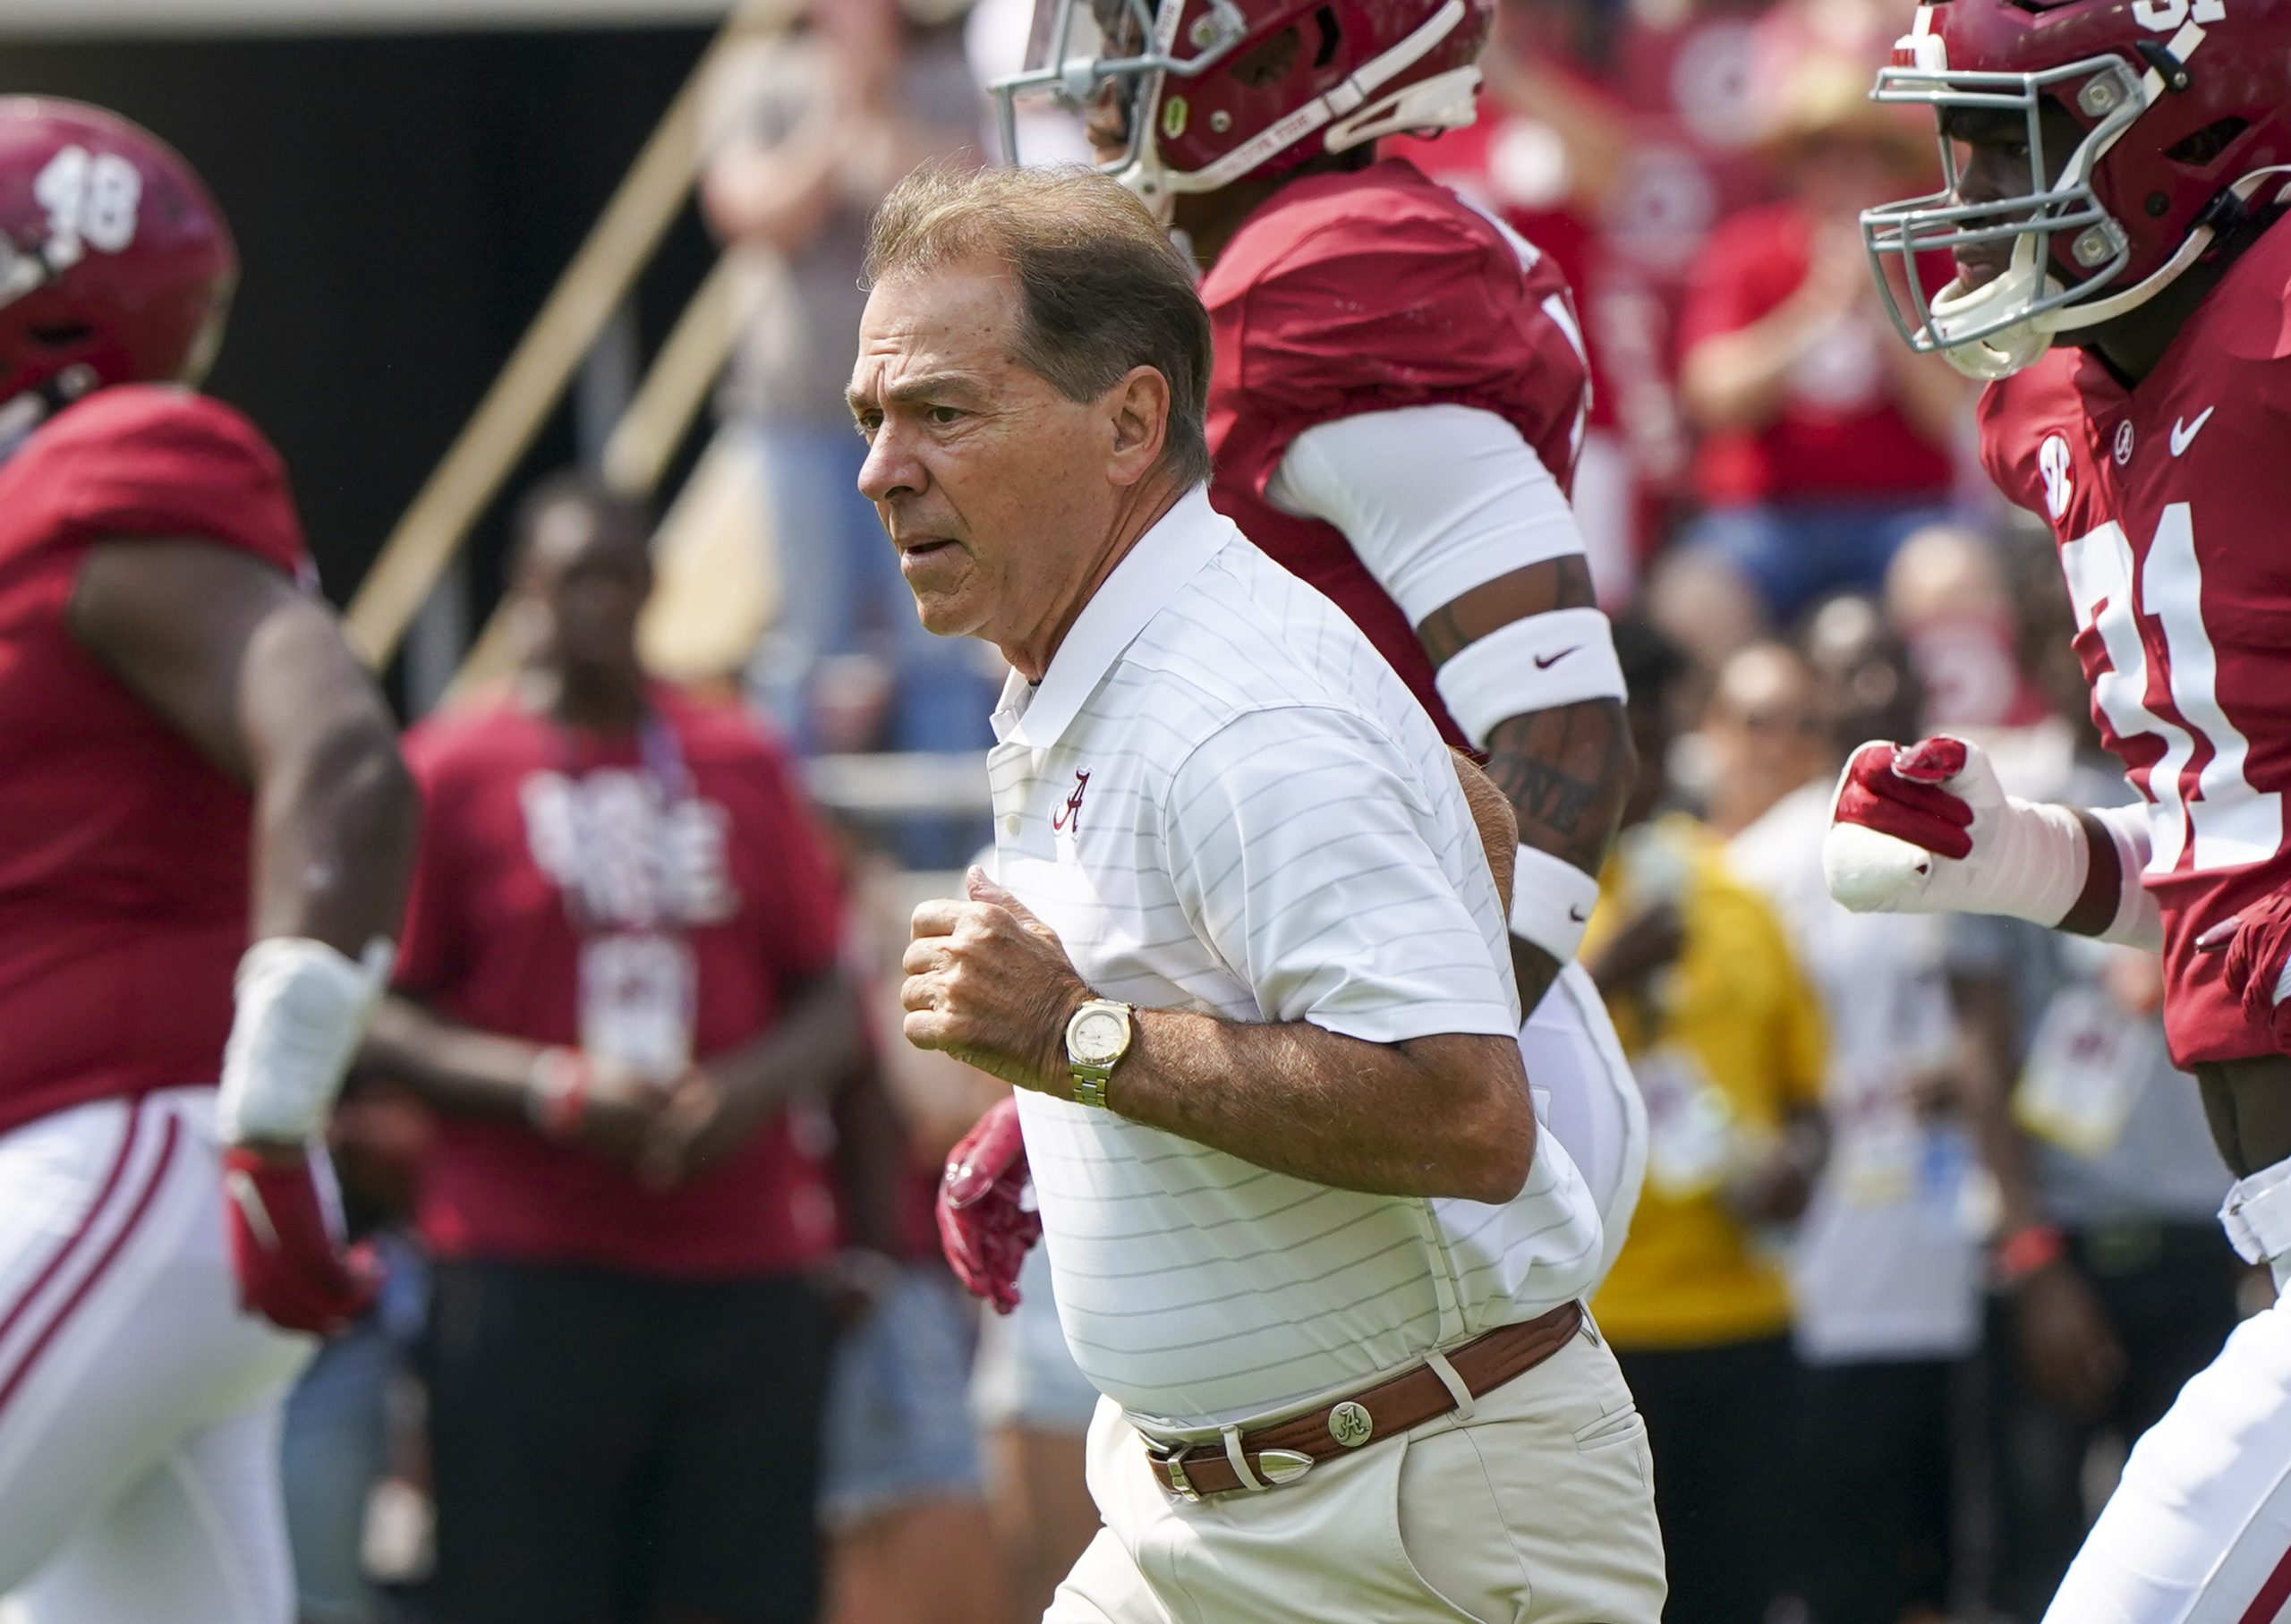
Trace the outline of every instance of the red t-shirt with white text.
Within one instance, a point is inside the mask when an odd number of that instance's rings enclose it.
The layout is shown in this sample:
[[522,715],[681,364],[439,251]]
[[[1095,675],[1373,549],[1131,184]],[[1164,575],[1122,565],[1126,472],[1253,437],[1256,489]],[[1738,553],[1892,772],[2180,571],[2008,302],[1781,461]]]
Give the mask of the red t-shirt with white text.
[[306,582],[313,575],[281,462],[259,432],[230,407],[182,388],[134,386],[101,389],[40,426],[0,468],[0,1131],[88,1101],[216,1080],[231,1018],[233,974],[249,935],[250,796],[102,666],[71,633],[67,614],[81,567],[90,548],[107,540],[201,543],[239,552]]
[[[660,689],[652,696],[690,781],[681,793],[664,794],[634,735],[579,734],[511,701],[432,718],[408,734],[405,753],[425,798],[422,846],[396,985],[448,1021],[544,1043],[577,1045],[583,927],[566,888],[657,885],[669,895],[643,899],[676,921],[695,967],[693,1052],[703,1064],[766,1033],[796,986],[835,969],[839,909],[823,847],[779,750],[737,708],[698,704]],[[425,1170],[418,1212],[423,1237],[441,1257],[587,1263],[653,1275],[715,1279],[796,1271],[825,1257],[839,1241],[823,1121],[800,1110],[778,1117],[723,1166],[666,1195],[655,1194],[597,1153],[547,1140],[521,1122],[447,1118]]]

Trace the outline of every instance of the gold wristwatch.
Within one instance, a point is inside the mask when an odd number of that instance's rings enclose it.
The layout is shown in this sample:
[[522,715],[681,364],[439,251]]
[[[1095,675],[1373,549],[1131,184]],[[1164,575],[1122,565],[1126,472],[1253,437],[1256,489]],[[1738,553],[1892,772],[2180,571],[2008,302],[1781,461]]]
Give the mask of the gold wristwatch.
[[1133,1005],[1094,998],[1080,1005],[1068,1023],[1065,1033],[1066,1054],[1073,1084],[1072,1099],[1079,1104],[1110,1110],[1106,1086],[1113,1070],[1128,1051],[1134,1041]]

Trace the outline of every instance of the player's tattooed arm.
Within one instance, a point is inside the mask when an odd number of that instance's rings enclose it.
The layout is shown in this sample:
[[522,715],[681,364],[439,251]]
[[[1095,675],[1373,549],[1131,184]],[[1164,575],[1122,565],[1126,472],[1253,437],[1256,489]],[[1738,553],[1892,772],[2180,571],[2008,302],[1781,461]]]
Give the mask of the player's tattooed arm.
[[[1486,770],[1513,806],[1522,842],[1596,876],[1614,836],[1637,766],[1622,708],[1614,700],[1599,699],[1516,715],[1498,724],[1488,735]],[[1515,570],[1472,589],[1432,612],[1417,628],[1419,642],[1436,667],[1505,624],[1555,610],[1597,607],[1588,564],[1580,555],[1567,555]],[[1549,955],[1514,936],[1512,948],[1524,1008],[1532,1007],[1556,975],[1560,965]]]

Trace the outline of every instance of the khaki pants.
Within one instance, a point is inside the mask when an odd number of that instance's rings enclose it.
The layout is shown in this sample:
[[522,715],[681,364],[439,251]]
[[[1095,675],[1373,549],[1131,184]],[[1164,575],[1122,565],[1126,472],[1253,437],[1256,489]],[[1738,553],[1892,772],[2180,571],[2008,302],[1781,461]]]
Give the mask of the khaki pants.
[[1540,1365],[1478,1399],[1468,1422],[1452,1415],[1324,1463],[1289,1486],[1188,1503],[1163,1492],[1147,1470],[1143,1441],[1110,1400],[1102,1402],[1089,1432],[1088,1482],[1105,1524],[1053,1599],[1044,1624],[1657,1624],[1666,1593],[1647,1433],[1613,1356],[1588,1329]]

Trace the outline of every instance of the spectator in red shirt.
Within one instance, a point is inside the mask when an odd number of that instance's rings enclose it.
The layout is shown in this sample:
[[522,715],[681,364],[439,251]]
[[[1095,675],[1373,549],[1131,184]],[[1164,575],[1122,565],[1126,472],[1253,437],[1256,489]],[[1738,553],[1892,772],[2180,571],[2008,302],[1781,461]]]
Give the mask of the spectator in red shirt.
[[1691,285],[1681,331],[1680,398],[1700,432],[1695,471],[1696,497],[1708,511],[1682,535],[1679,554],[1656,591],[1655,611],[1669,633],[1712,664],[1754,634],[1793,618],[1818,597],[1838,589],[1875,590],[1900,540],[1945,514],[1956,472],[1953,447],[1968,397],[1962,380],[1933,357],[1913,355],[1886,330],[1856,218],[1866,201],[1911,190],[1934,160],[1929,141],[1864,98],[1861,67],[1810,55],[1784,77],[1776,137],[1791,183],[1790,197],[1733,215],[1710,234]]
[[533,642],[530,666],[501,701],[427,721],[405,743],[426,809],[396,996],[379,1018],[364,1059],[427,1097],[441,1117],[418,1206],[418,1228],[438,1260],[426,1370],[438,1519],[438,1611],[455,1624],[812,1620],[819,1600],[813,1497],[831,1316],[807,1278],[837,1247],[825,1097],[861,1060],[860,1016],[838,974],[838,903],[824,852],[780,754],[737,710],[688,702],[643,676],[634,628],[652,578],[642,515],[575,482],[539,490],[521,516],[514,592]]

